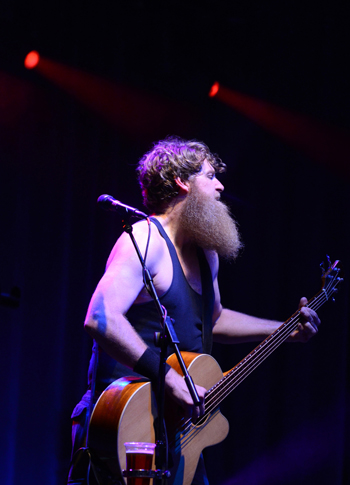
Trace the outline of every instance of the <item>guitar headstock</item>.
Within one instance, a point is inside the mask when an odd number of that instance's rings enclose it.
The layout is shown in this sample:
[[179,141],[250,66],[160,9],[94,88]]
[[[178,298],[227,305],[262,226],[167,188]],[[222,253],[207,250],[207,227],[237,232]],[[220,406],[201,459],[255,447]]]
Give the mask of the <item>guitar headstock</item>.
[[320,266],[322,270],[322,290],[326,296],[327,300],[333,295],[332,301],[334,301],[334,296],[338,291],[337,286],[344,280],[340,275],[341,271],[340,266],[340,262],[341,261],[337,260],[332,264],[330,260],[329,256],[327,256],[328,268],[329,269],[325,270],[323,262]]

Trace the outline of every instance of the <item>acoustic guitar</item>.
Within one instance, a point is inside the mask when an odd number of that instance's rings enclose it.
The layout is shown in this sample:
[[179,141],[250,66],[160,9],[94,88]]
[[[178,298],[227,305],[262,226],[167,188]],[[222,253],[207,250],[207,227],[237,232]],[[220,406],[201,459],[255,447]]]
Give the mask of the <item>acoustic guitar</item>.
[[[195,384],[208,388],[205,398],[205,414],[195,423],[183,416],[181,408],[170,400],[166,402],[165,418],[168,440],[170,477],[167,482],[171,485],[190,485],[194,476],[200,455],[204,448],[221,442],[227,436],[229,429],[228,421],[220,412],[219,405],[234,389],[298,328],[301,313],[297,311],[234,367],[223,374],[217,362],[209,355],[186,352],[181,353]],[[89,425],[89,441],[88,446],[92,454],[96,456],[108,474],[123,483],[122,471],[126,466],[125,442],[131,441],[156,442],[154,423],[157,417],[156,401],[149,381],[132,377],[125,377],[113,382],[101,395],[94,408]],[[337,288],[342,279],[339,275],[340,270],[337,261],[322,275],[322,289],[306,305],[316,311],[337,292]],[[178,373],[182,374],[175,353],[168,358],[168,362]]]

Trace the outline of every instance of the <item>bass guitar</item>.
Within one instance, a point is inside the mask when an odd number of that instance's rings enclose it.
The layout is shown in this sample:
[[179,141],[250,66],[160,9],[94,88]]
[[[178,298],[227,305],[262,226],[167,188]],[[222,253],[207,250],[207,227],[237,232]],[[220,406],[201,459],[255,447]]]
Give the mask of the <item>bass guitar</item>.
[[[220,403],[255,369],[298,328],[301,313],[297,311],[234,367],[223,374],[216,360],[208,355],[183,352],[183,358],[195,384],[208,388],[205,398],[205,414],[195,423],[183,416],[181,409],[173,402],[166,402],[165,418],[168,438],[170,477],[167,482],[171,485],[190,485],[192,481],[202,450],[206,447],[219,443],[228,435],[229,423],[219,410]],[[90,420],[88,438],[88,447],[109,475],[123,483],[122,469],[126,468],[126,456],[124,443],[130,441],[155,442],[154,422],[157,418],[156,400],[149,381],[132,377],[126,377],[113,382],[101,395],[95,406]],[[339,275],[340,270],[337,261],[322,275],[322,288],[306,305],[316,311],[337,292],[337,288],[342,279]],[[168,362],[178,373],[182,374],[175,353],[168,358]]]

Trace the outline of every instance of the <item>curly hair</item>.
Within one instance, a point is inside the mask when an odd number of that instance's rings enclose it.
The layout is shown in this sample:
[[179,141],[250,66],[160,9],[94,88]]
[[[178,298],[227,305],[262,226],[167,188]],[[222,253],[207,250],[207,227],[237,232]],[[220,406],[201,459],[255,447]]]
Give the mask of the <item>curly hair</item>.
[[153,148],[142,157],[137,168],[138,178],[142,191],[144,205],[152,212],[161,213],[167,206],[172,198],[176,197],[179,192],[179,188],[175,181],[177,177],[184,181],[188,180],[190,176],[200,172],[203,163],[206,159],[218,174],[226,171],[226,166],[216,154],[211,153],[208,147],[202,142],[194,140],[188,141],[176,136],[171,136],[154,144]]

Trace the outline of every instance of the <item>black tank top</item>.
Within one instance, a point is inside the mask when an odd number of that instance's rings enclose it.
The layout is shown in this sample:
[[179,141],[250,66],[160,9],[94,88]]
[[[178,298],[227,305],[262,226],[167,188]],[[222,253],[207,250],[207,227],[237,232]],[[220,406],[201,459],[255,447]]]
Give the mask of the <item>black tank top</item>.
[[[180,342],[179,350],[203,353],[202,332],[202,317],[203,311],[202,298],[206,298],[206,307],[212,316],[214,301],[214,293],[210,268],[206,258],[200,258],[200,265],[202,281],[202,288],[209,288],[208,294],[203,293],[203,297],[191,288],[184,274],[174,246],[159,221],[152,217],[152,221],[157,227],[159,232],[166,242],[171,257],[173,268],[173,278],[169,289],[159,299],[162,305],[166,308],[168,316],[174,319],[174,329]],[[157,351],[154,342],[154,333],[161,330],[159,315],[154,302],[150,302],[132,305],[126,315],[127,319],[150,348]],[[118,378],[129,375],[140,376],[129,368],[121,364],[110,357],[100,348],[98,366],[96,376],[96,390],[98,395],[111,383]],[[89,372],[89,381],[93,365],[94,357],[91,358]],[[173,349],[169,346],[167,354],[173,353]]]

